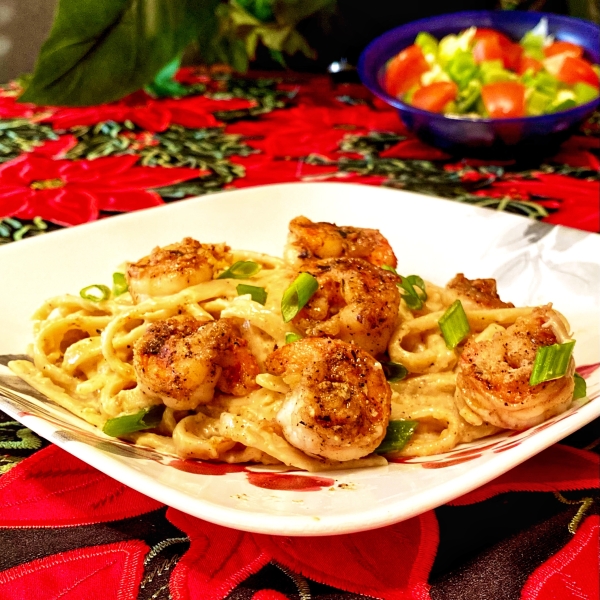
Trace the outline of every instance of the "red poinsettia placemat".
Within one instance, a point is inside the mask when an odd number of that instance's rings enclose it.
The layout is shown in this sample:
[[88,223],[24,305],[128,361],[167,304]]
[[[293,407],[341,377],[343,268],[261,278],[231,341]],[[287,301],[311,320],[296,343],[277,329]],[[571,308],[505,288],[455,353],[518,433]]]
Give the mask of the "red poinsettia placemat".
[[[113,480],[52,445],[19,464],[0,479],[0,536],[10,550],[0,558],[0,597],[9,599],[48,598],[93,598],[97,597],[198,599],[251,598],[269,600],[299,597],[294,595],[305,590],[303,598],[340,598],[373,597],[391,599],[480,598],[465,581],[476,579],[475,587],[505,590],[492,598],[584,598],[597,598],[597,579],[580,576],[597,570],[598,530],[598,506],[593,504],[599,482],[597,454],[558,445],[547,450],[497,480],[445,507],[384,529],[325,538],[268,536],[237,531],[209,523],[166,507]],[[524,512],[506,526],[510,533],[498,539],[497,524],[484,525],[486,518],[506,512],[508,506]],[[536,545],[528,559],[513,562],[527,545]],[[560,595],[576,583],[583,595]],[[473,562],[486,561],[486,571],[481,572]],[[503,583],[489,578],[495,572],[502,575]],[[488,531],[469,532],[476,523]],[[447,596],[447,589],[458,586],[462,590]],[[453,558],[458,565],[437,565]],[[280,572],[280,577],[271,577],[273,567]],[[465,541],[473,544],[465,556]],[[568,501],[563,494],[576,497]],[[467,510],[477,503],[477,510]]]
[[600,230],[599,196],[600,134],[596,115],[553,156],[498,162],[452,157],[419,141],[407,132],[394,110],[371,96],[358,84],[333,85],[327,77],[236,78],[225,75],[212,76],[182,69],[178,77],[190,94],[184,97],[156,99],[141,91],[113,104],[90,107],[42,107],[17,103],[17,84],[6,86],[0,95],[0,236],[8,241],[24,226],[28,230],[18,236],[40,233],[40,218],[48,227],[66,226],[222,189],[282,182],[313,180],[350,181],[417,191],[591,231]]

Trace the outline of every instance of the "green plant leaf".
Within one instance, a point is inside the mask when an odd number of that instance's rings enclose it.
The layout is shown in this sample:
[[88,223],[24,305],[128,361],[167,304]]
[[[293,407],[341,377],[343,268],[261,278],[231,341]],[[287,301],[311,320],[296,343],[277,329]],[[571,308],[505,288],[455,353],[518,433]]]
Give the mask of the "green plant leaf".
[[335,6],[335,0],[275,0],[271,2],[264,0],[229,0],[229,2],[220,4],[216,10],[217,25],[213,23],[210,30],[199,36],[198,45],[203,60],[208,64],[224,62],[232,66],[239,72],[247,71],[249,61],[254,59],[259,44],[264,45],[276,61],[285,67],[284,54],[291,55],[300,52],[311,59],[316,55],[306,40],[296,29],[298,23],[318,11]]
[[40,104],[75,106],[88,106],[117,100],[151,82],[160,70],[173,60],[200,31],[205,20],[213,19],[218,0],[60,0],[50,35],[42,47],[32,79],[19,101]]
[[198,51],[202,62],[206,64],[213,64],[219,61],[219,56],[223,54],[221,29],[220,22],[222,18],[221,12],[224,7],[218,2],[213,1],[211,11],[207,12],[204,19],[198,25],[196,33],[195,42]]
[[243,7],[246,11],[254,16],[259,20],[263,22],[270,22],[273,18],[272,4],[270,0],[237,0],[238,4]]
[[181,61],[181,56],[177,56],[157,73],[153,81],[145,87],[146,91],[153,96],[161,98],[168,97],[179,97],[187,95],[189,92],[187,87],[173,79],[179,68]]
[[326,9],[333,9],[336,4],[336,0],[274,0],[273,12],[276,20],[280,23],[295,25],[304,19],[319,11]]
[[250,59],[254,58],[257,46],[259,42],[271,50],[292,55],[299,51],[310,57],[314,56],[314,52],[310,47],[304,37],[294,29],[295,23],[286,23],[279,20],[275,22],[263,23],[236,3],[232,1],[229,12],[229,25],[230,35],[234,35],[236,38],[244,40],[247,54]]

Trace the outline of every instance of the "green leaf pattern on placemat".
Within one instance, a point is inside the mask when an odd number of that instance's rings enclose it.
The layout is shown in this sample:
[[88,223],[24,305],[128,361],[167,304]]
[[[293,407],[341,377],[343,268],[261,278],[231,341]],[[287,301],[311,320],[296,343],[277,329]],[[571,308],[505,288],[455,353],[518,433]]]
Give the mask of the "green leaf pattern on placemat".
[[57,133],[53,131],[52,127],[48,125],[33,122],[25,118],[21,119],[0,119],[0,164],[17,157],[23,153],[30,152],[48,140],[55,140],[59,137]]
[[179,125],[172,125],[164,131],[152,134],[139,129],[131,122],[119,123],[108,121],[92,126],[75,127],[70,131],[77,138],[77,144],[65,154],[65,158],[74,160],[81,159],[90,160],[101,157],[127,153],[140,155],[139,164],[145,166],[170,167],[187,167],[201,169],[208,169],[220,175],[238,174],[227,159],[233,155],[246,156],[256,151],[240,141],[241,136],[224,133],[222,128],[189,129]]
[[17,421],[12,420],[7,416],[0,412],[0,474],[5,473],[25,458],[30,455],[42,446],[43,442],[37,435]]
[[[165,131],[155,133],[142,129],[130,121],[121,122],[107,121],[88,126],[79,126],[66,130],[55,130],[49,125],[24,118],[0,119],[0,164],[32,151],[47,141],[55,141],[62,135],[72,135],[77,142],[61,158],[69,160],[91,160],[130,153],[139,157],[138,165],[161,168],[186,167],[204,171],[196,178],[154,190],[167,202],[221,190],[245,174],[245,167],[233,161],[232,157],[245,157],[261,151],[251,146],[253,137],[244,138],[241,134],[227,133],[227,126],[193,129],[172,123]],[[562,175],[582,180],[599,181],[600,173],[589,167],[568,166],[563,164],[515,163],[507,166],[477,165],[443,156],[438,160],[422,160],[398,158],[384,155],[387,150],[410,139],[403,134],[383,131],[371,131],[364,135],[347,134],[339,143],[338,151],[327,156],[313,155],[297,159],[308,164],[331,167],[335,172],[380,178],[380,185],[452,199],[456,201],[520,214],[536,219],[544,218],[553,209],[529,198],[522,199],[500,195],[494,184],[516,180],[535,180],[541,174]],[[260,119],[261,115],[290,106],[300,86],[281,87],[282,80],[277,78],[244,78],[216,72],[210,80],[185,86],[189,95],[201,93],[214,100],[245,99],[252,101],[252,107],[218,111],[213,115],[223,123]],[[0,244],[36,235],[60,227],[40,220],[12,219],[0,219]],[[600,113],[596,113],[584,126],[581,133],[588,138],[600,137]],[[344,94],[338,97],[350,106],[365,103],[363,99]],[[589,152],[597,156],[599,152],[592,141]],[[331,126],[338,129],[356,129],[339,124]]]
[[0,220],[0,245],[14,241],[18,241],[27,237],[32,237],[46,232],[50,230],[54,230],[59,228],[59,226],[46,222],[38,217],[31,219],[17,219],[8,217]]

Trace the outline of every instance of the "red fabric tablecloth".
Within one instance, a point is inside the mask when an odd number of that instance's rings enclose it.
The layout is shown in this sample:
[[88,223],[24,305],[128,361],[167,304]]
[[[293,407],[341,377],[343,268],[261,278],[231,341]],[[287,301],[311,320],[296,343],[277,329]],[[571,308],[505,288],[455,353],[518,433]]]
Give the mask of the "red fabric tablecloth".
[[[245,533],[204,522],[149,499],[102,474],[54,446],[40,440],[0,412],[0,598],[10,600],[48,599],[261,600],[382,598],[424,600],[598,599],[599,463],[600,422],[596,422],[483,487],[451,503],[403,523],[368,532],[324,538],[292,538]],[[0,240],[4,243],[93,220],[222,189],[301,180],[337,180],[414,190],[591,231],[600,230],[599,118],[592,119],[553,156],[501,163],[447,156],[410,136],[393,110],[374,99],[359,84],[333,84],[326,76],[236,77],[182,70],[178,77],[192,92],[184,98],[153,99],[142,92],[112,105],[84,108],[40,107],[15,103],[18,90],[13,83],[0,92]]]

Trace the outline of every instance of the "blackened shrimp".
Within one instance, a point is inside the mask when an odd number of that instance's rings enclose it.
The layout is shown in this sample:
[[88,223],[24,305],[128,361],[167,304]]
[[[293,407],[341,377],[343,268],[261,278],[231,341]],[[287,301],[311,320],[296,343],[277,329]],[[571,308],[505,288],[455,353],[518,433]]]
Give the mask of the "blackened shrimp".
[[495,279],[475,279],[471,280],[466,278],[463,273],[459,273],[446,285],[446,289],[460,298],[465,308],[480,309],[505,308],[512,308],[515,304],[503,302],[500,298],[497,291],[497,287]]
[[129,263],[127,269],[126,276],[130,292],[135,303],[150,297],[172,295],[190,286],[211,280],[216,272],[231,264],[231,257],[229,253],[229,247],[224,244],[203,244],[187,236],[180,242],[162,247],[157,247],[147,256],[134,263]]
[[267,369],[271,374],[281,376],[290,389],[276,417],[285,437],[290,444],[310,455],[326,459],[343,461],[356,459],[368,455],[378,447],[386,433],[391,407],[391,390],[380,364],[370,355],[354,345],[339,340],[322,338],[305,338],[275,350],[267,359]]
[[491,339],[472,339],[467,342],[461,355],[457,371],[457,385],[455,399],[462,416],[474,426],[486,422],[501,428],[516,429],[526,429],[564,411],[572,401],[574,385],[574,362],[572,357],[567,373],[559,379],[543,382],[530,387],[529,382],[537,350],[541,347],[569,341],[568,325],[563,316],[549,306],[534,308],[530,315],[517,318],[514,324],[502,331],[497,331]]
[[299,266],[305,261],[313,259],[346,257],[361,258],[379,266],[387,265],[392,267],[396,266],[397,262],[393,249],[387,240],[378,230],[346,226],[338,226],[334,224],[325,222],[313,222],[302,215],[293,219],[289,225],[288,239],[284,254],[286,261],[292,265]]
[[217,388],[223,393],[242,396],[259,387],[255,381],[259,371],[258,364],[235,322],[229,319],[203,322],[189,316],[179,316],[152,323],[135,345],[133,363],[138,384],[142,392],[152,398],[159,398],[166,405],[177,410],[188,410],[211,401]]
[[335,258],[314,261],[303,266],[302,271],[312,274],[318,281],[318,289],[305,306],[293,320],[293,324],[306,336],[324,336],[338,338],[347,342],[353,342],[375,356],[385,351],[396,324],[400,299],[400,294],[396,284],[399,280],[397,275],[358,258]]

